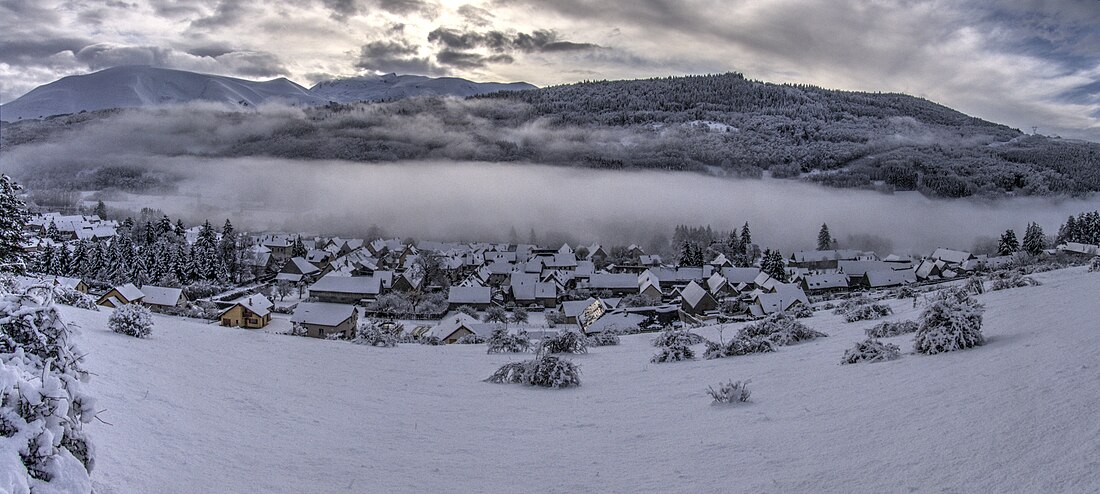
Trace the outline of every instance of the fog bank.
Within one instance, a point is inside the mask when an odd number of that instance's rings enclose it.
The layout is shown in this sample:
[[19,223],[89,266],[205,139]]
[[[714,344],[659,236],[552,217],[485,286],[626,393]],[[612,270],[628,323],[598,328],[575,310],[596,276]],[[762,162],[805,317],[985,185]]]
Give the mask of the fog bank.
[[969,249],[977,236],[994,236],[1011,227],[1021,235],[1028,222],[1036,221],[1051,235],[1070,214],[1100,208],[1100,199],[1064,200],[1025,198],[990,201],[929,199],[915,193],[884,194],[871,191],[826,188],[796,181],[723,179],[698,174],[645,171],[607,171],[526,164],[499,164],[468,162],[402,162],[379,164],[251,158],[209,159],[182,157],[157,160],[157,166],[184,176],[179,197],[139,200],[147,206],[160,207],[169,213],[232,219],[244,228],[296,230],[325,234],[362,235],[374,224],[395,235],[432,240],[508,240],[513,227],[524,242],[533,228],[541,241],[601,242],[607,244],[646,243],[670,237],[676,224],[706,225],[725,230],[749,222],[757,243],[787,252],[813,248],[820,225],[826,222],[843,247],[866,247],[844,243],[850,236],[865,239],[857,244],[887,244],[894,252],[924,254],[939,246]]

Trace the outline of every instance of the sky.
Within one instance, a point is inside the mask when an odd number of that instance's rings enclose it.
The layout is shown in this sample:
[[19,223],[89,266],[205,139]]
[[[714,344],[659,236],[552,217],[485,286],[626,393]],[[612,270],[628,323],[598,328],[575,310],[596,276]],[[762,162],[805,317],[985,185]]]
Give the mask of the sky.
[[286,77],[307,87],[328,78],[387,73],[457,76],[482,81],[526,81],[540,86],[596,79],[621,79],[735,71],[757,80],[809,84],[839,89],[909,93],[936,101],[969,114],[1031,132],[1100,141],[1100,5],[1097,0],[1035,1],[889,0],[812,2],[792,0],[484,0],[297,0],[292,2],[213,0],[0,0],[0,103],[10,101],[33,88],[66,75],[80,74],[119,65],[140,64],[257,79]]

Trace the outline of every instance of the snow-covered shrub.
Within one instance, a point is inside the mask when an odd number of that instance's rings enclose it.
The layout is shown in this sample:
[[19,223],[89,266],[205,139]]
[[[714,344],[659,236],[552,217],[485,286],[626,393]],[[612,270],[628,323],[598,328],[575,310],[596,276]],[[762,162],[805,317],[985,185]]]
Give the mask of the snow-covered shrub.
[[352,342],[358,344],[379,347],[394,347],[398,346],[398,338],[389,331],[387,331],[371,320],[360,323],[357,327]]
[[754,324],[747,325],[740,330],[738,334],[739,339],[763,338],[776,345],[784,346],[828,335],[811,329],[797,320],[793,316],[783,313],[776,313]]
[[985,292],[985,288],[983,280],[980,276],[973,276],[969,277],[965,286],[965,289],[969,292],[973,294],[981,294]]
[[587,353],[587,342],[586,338],[580,331],[573,329],[568,329],[560,332],[555,336],[544,339],[540,344],[540,353],[543,351],[553,354],[562,353],[569,353],[578,354]]
[[790,312],[795,318],[808,318],[814,316],[814,311],[812,307],[803,304],[799,304],[794,310]]
[[517,353],[529,351],[531,344],[526,332],[522,331],[512,335],[505,327],[500,328],[494,329],[487,341],[487,353]]
[[984,338],[981,332],[983,308],[969,293],[962,289],[950,289],[939,293],[921,315],[919,327],[916,333],[914,344],[916,350],[921,353],[932,354],[969,348],[984,344]]
[[569,361],[550,354],[542,353],[535,358],[530,360],[505,364],[486,380],[486,382],[497,383],[516,383],[543,387],[560,388],[580,385],[579,371],[576,365]]
[[896,345],[889,343],[884,343],[874,338],[869,338],[861,342],[856,343],[854,347],[846,350],[843,357],[841,364],[852,364],[862,362],[875,362],[892,360],[900,358],[900,348]]
[[836,315],[843,315],[852,309],[863,305],[867,305],[875,303],[875,300],[865,295],[858,295],[844,300],[835,305],[833,312]]
[[719,383],[718,388],[708,386],[707,393],[712,397],[715,404],[721,404],[742,403],[747,402],[750,396],[750,392],[746,389],[750,381],[732,381],[725,383]]
[[91,492],[89,473],[94,467],[95,449],[83,430],[83,425],[95,418],[94,400],[80,389],[90,376],[80,365],[81,353],[69,340],[71,334],[54,307],[37,295],[22,293],[3,293],[0,297],[0,446],[0,467],[4,484],[0,486],[0,490],[18,492]]
[[868,337],[873,338],[882,338],[896,336],[904,334],[916,332],[918,328],[918,324],[913,321],[906,320],[902,321],[885,321],[865,330]]
[[136,304],[129,304],[118,307],[113,311],[108,320],[108,325],[113,332],[123,334],[141,338],[147,337],[151,332],[153,326],[153,322],[151,314],[149,310],[143,306]]
[[905,299],[912,298],[916,296],[916,291],[911,287],[907,286],[903,286],[896,290],[895,295],[896,299]]
[[689,346],[699,344],[706,341],[704,337],[686,330],[679,330],[670,328],[659,333],[657,337],[652,340],[653,346],[658,347],[665,347],[678,344],[679,345]]
[[673,341],[669,345],[661,347],[659,351],[651,358],[651,362],[656,363],[670,362],[690,360],[694,359],[695,355],[693,350],[682,342],[677,342]]
[[768,340],[762,337],[746,337],[738,336],[723,345],[715,342],[708,341],[706,350],[704,353],[704,359],[711,359],[745,355],[756,353],[766,353],[775,351],[775,345]]
[[439,337],[435,336],[427,335],[420,338],[418,342],[423,345],[434,346],[439,346],[445,344]]
[[456,342],[456,344],[484,344],[487,339],[475,333],[471,333],[463,336],[459,338]]
[[1025,276],[1018,274],[1013,275],[996,279],[991,283],[990,290],[993,291],[997,291],[1014,288],[1032,286],[1041,286],[1041,282],[1029,276]]
[[872,320],[884,317],[893,313],[892,309],[888,305],[877,303],[872,303],[854,306],[846,309],[844,316],[846,322],[853,322],[865,320]]
[[58,285],[53,288],[53,298],[57,303],[87,310],[98,311],[99,307],[96,303],[95,299],[86,294],[65,286]]
[[478,315],[477,310],[470,306],[466,305],[462,305],[455,309],[456,312],[463,313],[472,317],[478,320]]
[[606,346],[612,346],[619,345],[620,341],[619,337],[616,334],[608,332],[598,333],[587,337],[587,345],[595,347]]
[[1096,256],[1091,259],[1088,270],[1090,272],[1100,272],[1100,256]]

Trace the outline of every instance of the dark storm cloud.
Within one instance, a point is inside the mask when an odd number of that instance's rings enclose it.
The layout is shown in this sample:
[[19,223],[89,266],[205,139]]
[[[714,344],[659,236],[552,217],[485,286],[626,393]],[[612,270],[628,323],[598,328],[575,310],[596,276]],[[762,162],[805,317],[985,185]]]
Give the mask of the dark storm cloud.
[[435,57],[437,62],[443,65],[452,67],[469,69],[483,67],[491,63],[502,63],[509,64],[514,62],[514,58],[509,55],[503,54],[499,54],[486,56],[475,53],[467,52],[460,52],[444,49],[437,53]]
[[355,66],[360,69],[384,72],[409,73],[425,75],[430,74],[435,74],[437,70],[428,57],[419,56],[417,47],[406,40],[399,38],[395,40],[387,40],[373,41],[362,46]]
[[352,16],[368,14],[375,9],[393,14],[404,15],[416,14],[430,19],[437,17],[439,10],[439,5],[431,1],[419,0],[321,0],[321,4],[330,11],[333,18],[343,21]]
[[234,51],[212,57],[231,74],[246,77],[261,77],[266,78],[287,75],[287,70],[280,59],[272,53],[257,51]]
[[561,40],[558,33],[552,30],[536,30],[529,33],[519,32],[506,32],[497,30],[481,31],[464,30],[444,27],[439,27],[428,34],[428,41],[439,45],[451,50],[467,50],[483,48],[499,53],[516,52],[532,53],[537,52],[581,51],[601,48],[597,45],[590,43],[579,43]]
[[481,27],[489,25],[494,16],[491,12],[485,9],[467,4],[461,6],[457,9],[457,13],[462,16],[467,23]]
[[195,20],[190,23],[191,28],[206,29],[214,28],[231,27],[239,24],[246,16],[250,11],[248,2],[243,2],[236,0],[221,0],[218,4],[213,14]]
[[91,44],[91,40],[75,37],[29,37],[20,35],[12,36],[5,34],[0,34],[0,43],[3,47],[0,51],[0,62],[16,65],[29,64],[41,64],[45,58],[63,52],[76,52]]

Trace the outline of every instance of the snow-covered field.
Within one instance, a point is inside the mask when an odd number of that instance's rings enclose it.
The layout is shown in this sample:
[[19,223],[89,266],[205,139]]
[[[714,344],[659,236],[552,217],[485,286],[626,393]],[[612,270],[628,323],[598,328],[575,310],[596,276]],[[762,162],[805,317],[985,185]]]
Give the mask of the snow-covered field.
[[[524,356],[486,355],[484,345],[421,346],[413,344],[387,349],[197,324],[160,316],[151,339],[141,340],[112,333],[104,327],[108,313],[63,308],[64,315],[83,329],[78,340],[95,375],[88,390],[98,398],[104,421],[87,427],[99,449],[94,477],[97,493],[198,492],[1097,492],[1100,482],[1100,275],[1077,268],[1035,276],[1046,284],[986,294],[985,347],[933,356],[906,354],[897,362],[839,366],[841,355],[877,320],[850,324],[825,311],[804,322],[831,337],[779,349],[777,353],[704,361],[650,364],[652,334],[623,337],[621,346],[596,348],[573,359],[581,366],[583,386],[558,391],[481,382],[499,366]],[[752,402],[738,406],[713,406],[704,389],[727,379],[751,379]],[[894,301],[895,319],[916,317],[911,301]],[[910,352],[912,335],[888,339]]]

